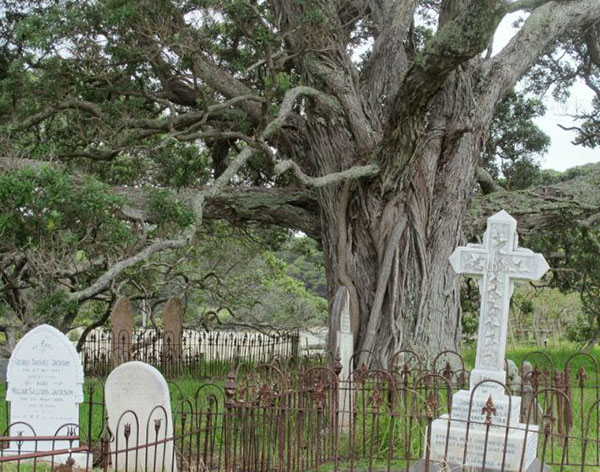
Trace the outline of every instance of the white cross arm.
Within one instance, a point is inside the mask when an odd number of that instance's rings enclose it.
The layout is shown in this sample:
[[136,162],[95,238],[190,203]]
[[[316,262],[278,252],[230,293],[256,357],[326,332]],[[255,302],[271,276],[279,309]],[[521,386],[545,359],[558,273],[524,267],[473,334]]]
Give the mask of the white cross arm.
[[[532,280],[538,280],[547,272],[549,266],[544,257],[540,254],[524,248],[520,248],[502,256],[503,272],[510,276],[511,279]],[[457,247],[450,257],[449,261],[455,273],[469,275],[483,275],[488,269],[488,261],[489,256],[486,248],[481,245],[475,244],[470,244],[466,247]]]
[[479,244],[469,244],[465,247],[460,247],[456,248],[448,260],[456,274],[477,275],[481,275],[486,272],[488,258],[488,254],[486,248]]
[[549,266],[543,255],[534,252],[528,249],[520,248],[518,250],[506,256],[509,262],[507,272],[511,279],[532,280],[538,280],[549,270]]

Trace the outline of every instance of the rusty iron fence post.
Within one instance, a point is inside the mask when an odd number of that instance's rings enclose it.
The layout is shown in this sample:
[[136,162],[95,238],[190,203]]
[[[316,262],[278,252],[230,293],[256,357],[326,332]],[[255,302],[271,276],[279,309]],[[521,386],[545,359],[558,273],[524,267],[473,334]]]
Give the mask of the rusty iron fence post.
[[438,402],[436,397],[433,391],[430,391],[426,400],[426,420],[427,422],[425,451],[424,472],[429,472],[430,466],[431,451],[432,437],[431,439],[432,431],[432,423],[438,406]]
[[105,415],[103,428],[100,435],[101,451],[101,461],[102,467],[104,472],[108,472],[110,463],[110,443],[112,439],[112,434],[109,427],[108,419],[108,415]]
[[226,472],[232,472],[235,466],[232,462],[232,457],[234,457],[232,449],[232,441],[233,425],[236,385],[234,371],[230,371],[227,377],[227,381],[225,387],[225,392],[226,398],[225,405],[226,409],[225,424],[226,433],[225,442],[225,466]]

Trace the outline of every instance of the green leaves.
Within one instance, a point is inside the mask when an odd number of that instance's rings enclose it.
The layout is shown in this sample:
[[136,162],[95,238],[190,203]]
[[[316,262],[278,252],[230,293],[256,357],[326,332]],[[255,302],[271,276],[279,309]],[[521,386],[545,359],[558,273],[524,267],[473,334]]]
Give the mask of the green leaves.
[[71,299],[66,291],[61,289],[58,289],[45,294],[39,297],[34,307],[33,313],[34,319],[38,320],[38,324],[47,323],[55,326],[59,324],[61,319],[68,313],[74,314],[77,313],[78,307],[77,301]]
[[534,123],[533,119],[545,113],[545,107],[541,101],[516,92],[510,92],[497,106],[487,142],[482,157],[485,169],[498,179],[501,175],[501,183],[508,190],[523,189],[535,182],[539,172],[539,166],[536,157],[545,153],[550,145],[550,138]]
[[193,212],[189,209],[180,201],[174,198],[170,190],[145,187],[146,198],[151,216],[159,227],[163,227],[174,224],[183,229],[193,223],[195,216]]
[[91,233],[95,234],[93,244],[96,248],[95,252],[117,248],[132,239],[127,226],[120,218],[118,213],[123,203],[122,199],[114,195],[107,186],[91,178],[87,178],[80,187],[76,187],[68,174],[44,166],[39,169],[25,169],[0,175],[0,246],[7,250],[54,246],[55,250],[73,248],[73,253],[76,246],[87,243]]

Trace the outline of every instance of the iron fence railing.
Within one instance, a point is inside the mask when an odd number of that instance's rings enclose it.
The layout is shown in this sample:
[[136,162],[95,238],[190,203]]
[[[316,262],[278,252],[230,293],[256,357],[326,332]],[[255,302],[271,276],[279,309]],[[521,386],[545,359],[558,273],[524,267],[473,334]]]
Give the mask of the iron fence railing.
[[225,376],[230,369],[242,362],[255,363],[268,362],[277,357],[285,359],[298,356],[299,336],[298,331],[279,333],[217,331],[200,331],[185,329],[181,337],[176,337],[173,333],[152,329],[137,329],[130,333],[124,331],[118,334],[118,340],[114,340],[110,330],[97,330],[88,335],[81,349],[81,357],[86,375],[105,376],[115,367],[125,362],[135,360],[146,362],[160,370],[165,376],[170,378],[186,375],[198,377],[212,377]]
[[[532,367],[521,371],[522,383],[510,386],[496,385],[507,393],[522,393],[522,407],[516,416],[502,422],[492,397],[480,408],[471,395],[466,416],[452,416],[453,393],[468,388],[468,372],[457,353],[445,353],[426,364],[410,351],[393,358],[389,369],[357,367],[348,382],[339,382],[341,364],[330,356],[293,361],[279,358],[268,364],[238,364],[222,384],[205,383],[190,394],[171,381],[172,411],[172,429],[160,418],[139,418],[134,411],[121,421],[115,431],[109,429],[104,406],[102,381],[98,380],[86,386],[86,400],[80,412],[89,422],[54,438],[40,437],[14,425],[7,427],[0,439],[7,447],[0,454],[0,466],[41,468],[60,462],[60,466],[79,470],[95,468],[122,470],[261,472],[274,471],[380,471],[438,470],[441,464],[452,470],[477,462],[476,470],[525,470],[525,442],[534,435],[537,439],[537,471],[545,464],[555,470],[600,470],[600,404],[597,359],[579,354],[568,359],[564,366],[553,366],[544,355],[529,356]],[[432,435],[432,426],[439,418],[456,428],[464,430],[467,440],[459,447],[451,443],[450,434],[441,440]],[[83,451],[93,452],[92,464],[68,464],[68,454]],[[75,441],[72,448],[47,448],[48,441]],[[35,444],[22,448],[7,455],[8,444]],[[148,424],[146,435],[137,434],[132,424]],[[510,438],[521,435],[522,442],[515,445]],[[471,393],[490,381],[471,387]],[[46,444],[46,452],[36,445]]]

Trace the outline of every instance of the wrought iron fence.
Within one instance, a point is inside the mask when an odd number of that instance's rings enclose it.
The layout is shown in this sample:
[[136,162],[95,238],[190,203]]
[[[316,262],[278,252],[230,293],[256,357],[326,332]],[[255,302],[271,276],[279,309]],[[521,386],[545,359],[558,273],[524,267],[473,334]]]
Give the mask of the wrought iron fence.
[[[112,432],[105,421],[101,428],[91,422],[74,434],[64,434],[53,441],[79,439],[80,445],[72,448],[72,452],[86,450],[93,452],[95,467],[123,470],[234,471],[321,471],[438,470],[441,464],[451,468],[477,461],[477,470],[525,470],[524,447],[507,442],[517,432],[525,443],[533,434],[538,438],[536,472],[543,463],[557,470],[598,470],[600,466],[600,404],[597,360],[591,356],[579,354],[569,358],[564,366],[555,366],[542,354],[531,355],[532,368],[521,372],[523,381],[512,389],[523,393],[521,412],[501,423],[492,398],[481,409],[471,396],[466,417],[452,416],[453,393],[468,388],[468,373],[459,355],[447,352],[425,364],[413,353],[406,351],[395,356],[389,369],[357,367],[349,382],[339,382],[340,363],[327,358],[302,360],[298,365],[281,359],[271,363],[252,366],[240,364],[229,375],[224,385],[204,384],[189,398],[172,382],[173,434],[168,434],[165,418],[138,418],[133,411]],[[0,467],[8,462],[17,468],[31,460],[34,470],[61,454],[64,463],[65,448],[42,452],[34,447],[14,456],[1,455]],[[441,439],[432,434],[432,425],[437,418],[464,429],[467,440],[460,448],[450,442],[447,435]],[[82,411],[91,417],[105,416],[101,383],[96,383],[91,396],[88,385],[87,402]],[[23,432],[15,438],[17,429],[6,429],[1,441],[43,442],[50,439]],[[471,393],[491,382],[509,394],[509,387],[488,381],[472,387]],[[147,434],[137,434],[132,424],[146,424]],[[476,447],[468,437],[481,437]],[[76,464],[82,470],[93,465]]]
[[170,332],[164,332],[153,329],[138,329],[131,333],[124,331],[118,334],[118,340],[114,340],[110,330],[97,330],[88,336],[81,350],[82,361],[86,375],[105,376],[115,367],[127,361],[137,360],[145,362],[159,369],[166,377],[171,378],[186,375],[198,377],[212,377],[225,376],[227,372],[242,362],[255,364],[263,362],[269,362],[278,357],[285,359],[298,357],[299,337],[298,332],[272,333],[220,331],[199,331],[188,329],[179,337]]

